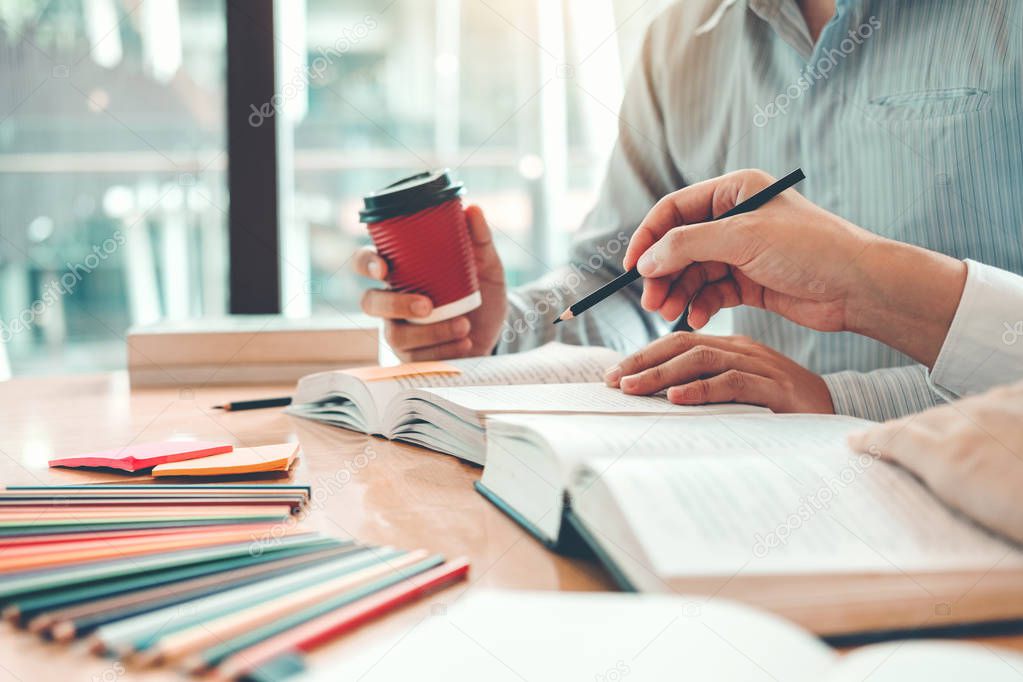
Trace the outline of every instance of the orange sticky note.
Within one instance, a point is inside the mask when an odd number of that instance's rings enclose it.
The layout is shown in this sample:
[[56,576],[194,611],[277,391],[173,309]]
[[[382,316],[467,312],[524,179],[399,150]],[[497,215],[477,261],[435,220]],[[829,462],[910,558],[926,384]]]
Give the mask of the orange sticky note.
[[376,366],[360,367],[341,370],[366,382],[403,378],[422,375],[443,374],[460,374],[461,370],[457,367],[448,363],[440,361],[426,361],[409,363],[392,366]]
[[214,476],[283,471],[287,471],[291,467],[299,447],[297,443],[286,443],[246,448],[235,448],[233,452],[218,454],[182,462],[166,463],[155,467],[152,472],[153,477],[170,476]]

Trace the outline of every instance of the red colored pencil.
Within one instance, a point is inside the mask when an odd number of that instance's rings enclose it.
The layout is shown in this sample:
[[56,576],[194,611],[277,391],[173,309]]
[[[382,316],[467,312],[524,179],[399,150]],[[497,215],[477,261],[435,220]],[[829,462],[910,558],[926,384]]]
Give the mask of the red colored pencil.
[[380,592],[362,599],[336,611],[326,614],[246,649],[237,652],[222,662],[218,667],[219,676],[227,679],[236,678],[287,652],[308,652],[346,632],[438,588],[466,577],[469,569],[469,560],[463,557],[449,561],[431,570],[412,577]]

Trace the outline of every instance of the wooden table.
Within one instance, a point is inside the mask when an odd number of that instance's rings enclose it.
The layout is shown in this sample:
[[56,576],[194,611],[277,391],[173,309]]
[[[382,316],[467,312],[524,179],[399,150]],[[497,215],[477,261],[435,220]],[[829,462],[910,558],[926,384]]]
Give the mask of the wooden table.
[[[314,487],[312,523],[325,533],[411,549],[422,547],[451,557],[468,556],[473,564],[469,580],[357,631],[312,656],[313,663],[406,630],[456,601],[467,590],[478,586],[549,590],[613,590],[612,581],[598,565],[587,561],[565,559],[548,551],[476,493],[472,486],[481,470],[451,457],[289,417],[277,409],[227,413],[210,408],[225,401],[288,394],[293,386],[130,390],[125,373],[16,380],[0,384],[0,480],[5,484],[56,484],[115,479],[114,475],[47,469],[46,461],[55,456],[107,449],[130,443],[183,437],[230,442],[239,447],[299,440],[303,455],[293,478]],[[89,655],[82,647],[49,644],[5,624],[0,631],[0,681],[92,680],[113,682],[143,676],[141,671]],[[1023,637],[984,640],[1023,650]],[[144,672],[146,679],[179,679],[176,673],[161,670]]]
[[[451,457],[290,417],[277,408],[228,413],[210,407],[231,400],[290,394],[294,386],[130,390],[125,373],[17,380],[0,384],[0,480],[5,484],[58,484],[117,479],[116,475],[47,469],[46,461],[54,456],[101,450],[128,444],[182,437],[229,442],[240,447],[299,440],[303,451],[294,479],[314,486],[312,523],[326,533],[409,549],[425,548],[452,558],[465,555],[471,559],[470,581],[447,589],[316,654],[316,658],[339,656],[339,647],[363,645],[384,628],[407,628],[443,605],[454,601],[467,587],[484,586],[533,589],[593,590],[612,589],[612,582],[599,566],[585,561],[563,559],[545,549],[475,492],[472,485],[482,470]],[[0,681],[45,679],[114,681],[134,677],[136,671],[90,655],[78,648],[47,643],[5,624],[0,629]],[[176,674],[152,671],[153,678],[179,679]]]

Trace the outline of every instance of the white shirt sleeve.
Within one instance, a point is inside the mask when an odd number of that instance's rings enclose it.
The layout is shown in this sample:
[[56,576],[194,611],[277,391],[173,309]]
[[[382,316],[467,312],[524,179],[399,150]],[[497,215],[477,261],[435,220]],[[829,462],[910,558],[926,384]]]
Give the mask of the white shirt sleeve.
[[978,393],[995,386],[1023,379],[1023,278],[1007,271],[966,259],[968,275],[962,296],[952,323],[929,377],[930,382],[939,392],[962,396]]

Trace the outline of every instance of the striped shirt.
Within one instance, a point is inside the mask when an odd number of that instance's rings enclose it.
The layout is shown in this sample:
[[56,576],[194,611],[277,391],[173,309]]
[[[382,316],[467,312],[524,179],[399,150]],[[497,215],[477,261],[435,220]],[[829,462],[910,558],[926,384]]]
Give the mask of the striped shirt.
[[[511,293],[509,314],[497,351],[517,351],[555,339],[570,343],[607,345],[629,353],[667,331],[667,324],[639,308],[640,282],[568,324],[552,326],[549,320],[567,305],[620,273],[624,243],[657,199],[690,183],[746,167],[762,168],[778,177],[800,165],[808,176],[798,189],[812,202],[880,235],[1019,273],[1023,272],[1023,3],[1018,0],[955,1],[949,0],[837,0],[837,11],[814,45],[795,0],[687,0],[671,7],[651,25],[621,107],[619,134],[597,202],[577,236],[570,265]],[[879,342],[849,333],[822,333],[799,327],[770,312],[744,307],[735,310],[735,331],[769,345],[825,377],[837,412],[878,420],[921,410],[943,400],[929,383],[927,369]]]

